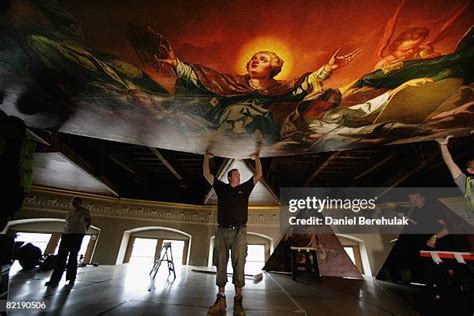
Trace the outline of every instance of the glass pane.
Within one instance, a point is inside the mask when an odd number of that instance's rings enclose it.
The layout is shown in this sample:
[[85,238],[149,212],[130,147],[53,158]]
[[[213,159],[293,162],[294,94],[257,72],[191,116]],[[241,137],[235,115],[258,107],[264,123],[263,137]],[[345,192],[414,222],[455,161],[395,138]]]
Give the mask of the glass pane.
[[[265,245],[248,245],[248,253],[246,258],[245,269],[245,274],[253,274],[260,273],[265,263]],[[232,274],[232,267],[231,256],[229,256],[227,271]]]
[[41,250],[43,254],[51,237],[51,234],[41,233],[36,233],[18,232],[15,241],[21,241],[26,243],[30,243],[37,247],[41,249]]
[[164,239],[163,244],[167,242],[171,242],[171,244],[173,259],[175,265],[181,265],[182,263],[182,259],[184,255],[184,241],[180,240],[165,240]]
[[265,249],[264,245],[248,245],[248,253],[246,261],[249,262],[262,262],[262,264],[265,260]]
[[83,239],[79,253],[79,259],[81,255],[85,256],[86,251],[91,237],[90,235],[85,235]]
[[350,258],[353,263],[355,264],[355,258],[354,251],[353,247],[344,247],[344,249]]
[[156,249],[157,243],[157,239],[137,238],[134,241],[133,248],[130,260],[130,263],[135,263],[152,264],[154,261],[154,257]]

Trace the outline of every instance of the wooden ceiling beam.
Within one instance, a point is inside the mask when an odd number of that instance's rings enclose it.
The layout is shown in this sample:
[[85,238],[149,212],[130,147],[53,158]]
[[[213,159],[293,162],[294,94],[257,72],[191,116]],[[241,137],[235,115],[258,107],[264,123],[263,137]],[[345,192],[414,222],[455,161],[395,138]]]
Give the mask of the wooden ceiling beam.
[[72,164],[81,169],[86,173],[93,177],[98,181],[110,192],[114,195],[118,197],[119,195],[117,187],[109,180],[105,176],[101,175],[97,175],[97,173],[93,166],[85,160],[77,153],[73,149],[67,145],[59,138],[57,134],[53,134],[51,137],[51,147],[49,147],[50,152],[59,152]]
[[435,150],[428,154],[428,156],[424,155],[419,148],[420,147],[415,147],[415,152],[419,158],[416,165],[407,170],[406,168],[402,167],[398,173],[391,181],[387,181],[382,187],[388,188],[381,192],[378,197],[380,197],[385,194],[393,188],[397,186],[411,176],[422,170],[427,167],[429,163],[433,160],[440,154],[440,150]]
[[379,161],[379,162],[372,166],[364,170],[364,171],[353,178],[353,181],[356,181],[361,178],[370,173],[376,169],[380,167],[385,164],[396,156],[397,156],[397,153],[394,153],[390,155]]
[[169,171],[179,180],[181,181],[184,180],[183,178],[178,172],[168,161],[156,148],[149,147],[149,150],[162,162],[164,166],[166,166]]
[[131,159],[126,157],[122,154],[119,152],[113,150],[108,153],[108,158],[127,171],[131,174],[137,176],[146,176],[146,172]]
[[320,165],[319,166],[307,180],[305,181],[304,186],[308,187],[311,182],[322,172],[323,172],[326,167],[335,159],[342,153],[337,151],[335,152],[334,152]]

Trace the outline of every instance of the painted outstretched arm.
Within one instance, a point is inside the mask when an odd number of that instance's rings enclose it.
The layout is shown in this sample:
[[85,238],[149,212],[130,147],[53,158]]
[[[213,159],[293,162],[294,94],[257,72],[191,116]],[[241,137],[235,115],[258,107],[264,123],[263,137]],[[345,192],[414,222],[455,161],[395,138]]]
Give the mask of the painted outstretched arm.
[[359,55],[362,51],[361,49],[357,49],[345,55],[339,55],[341,48],[339,48],[331,57],[327,64],[323,67],[323,73],[331,73],[334,71],[347,65],[353,61],[357,55]]
[[160,51],[161,55],[159,56],[156,54],[154,54],[154,58],[156,62],[161,63],[159,62],[165,63],[170,65],[174,68],[176,68],[178,64],[178,59],[177,59],[169,41],[167,41],[160,45]]
[[181,60],[177,59],[177,63],[175,67],[174,67],[176,74],[178,78],[186,80],[189,84],[191,84],[197,88],[201,88],[201,84],[198,77],[196,73],[190,65],[180,61]]
[[339,56],[340,48],[331,56],[329,61],[324,65],[317,70],[307,76],[297,88],[293,91],[292,96],[298,96],[304,93],[316,93],[322,89],[322,81],[328,79],[334,71],[347,65],[353,61],[357,55],[361,53],[360,48],[348,54]]
[[205,156],[204,154],[203,169],[203,175],[210,185],[213,185],[214,183],[214,175],[211,173],[210,168],[209,161],[213,156],[213,154],[208,152],[206,152]]
[[168,64],[172,66],[178,78],[184,80],[197,88],[201,88],[201,84],[198,77],[196,73],[190,65],[181,61],[176,57],[172,48],[169,42],[165,42],[167,44],[162,46],[162,51],[164,54],[163,58],[159,58],[155,55],[154,57],[156,62]]

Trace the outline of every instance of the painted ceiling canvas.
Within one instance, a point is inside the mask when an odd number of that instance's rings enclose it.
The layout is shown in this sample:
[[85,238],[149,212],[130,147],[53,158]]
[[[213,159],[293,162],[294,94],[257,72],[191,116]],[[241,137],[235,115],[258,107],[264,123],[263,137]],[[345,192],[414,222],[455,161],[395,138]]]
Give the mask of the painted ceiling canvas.
[[6,114],[20,117],[31,127],[116,141],[203,154],[207,149],[220,156],[240,158],[260,149],[262,156],[277,156],[431,140],[445,135],[466,136],[474,127],[474,61],[473,2],[466,0],[421,0],[274,1],[206,1],[2,0],[0,6],[0,92],[1,108]]

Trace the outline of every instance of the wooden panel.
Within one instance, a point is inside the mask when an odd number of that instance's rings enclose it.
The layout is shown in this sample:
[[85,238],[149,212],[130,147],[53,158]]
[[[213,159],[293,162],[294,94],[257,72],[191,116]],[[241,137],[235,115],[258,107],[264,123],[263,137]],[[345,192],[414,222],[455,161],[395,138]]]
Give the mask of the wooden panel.
[[263,269],[267,271],[278,271],[291,272],[291,263],[289,250],[290,246],[305,247],[312,247],[318,249],[318,260],[320,275],[325,276],[344,277],[362,279],[361,273],[348,256],[341,243],[335,234],[318,234],[311,232],[304,234],[294,234],[290,228],[280,241],[272,255],[267,261]]
[[63,155],[59,153],[35,153],[33,165],[33,184],[36,185],[82,192],[93,193],[112,196],[113,194],[106,188],[104,184],[87,173],[74,164]]

